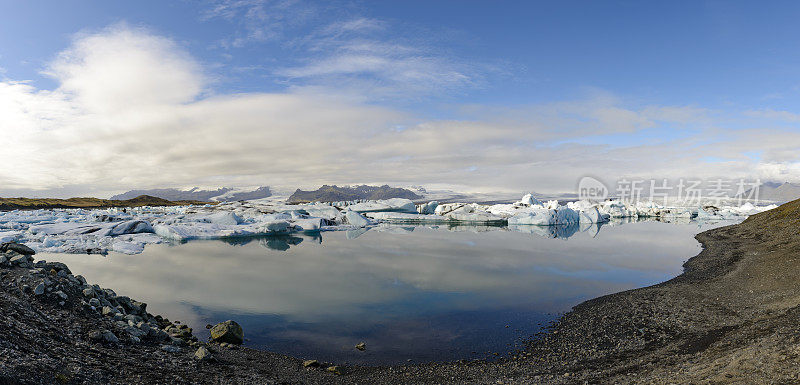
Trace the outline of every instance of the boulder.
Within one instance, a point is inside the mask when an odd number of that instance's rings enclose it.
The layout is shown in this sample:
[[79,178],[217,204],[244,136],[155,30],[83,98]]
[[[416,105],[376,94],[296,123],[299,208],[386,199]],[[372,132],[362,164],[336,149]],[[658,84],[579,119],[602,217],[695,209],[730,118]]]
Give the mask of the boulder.
[[26,266],[30,264],[32,259],[29,255],[25,255],[21,254],[15,256],[10,259],[10,263],[13,265],[24,266],[22,267]]
[[84,297],[90,298],[94,298],[96,296],[95,292],[93,288],[89,287],[82,290],[82,295],[83,293]]
[[106,330],[97,330],[89,333],[89,339],[96,342],[100,342],[115,343],[119,342],[118,338],[110,331]]
[[208,361],[213,359],[213,357],[211,353],[206,347],[202,346],[200,347],[199,347],[194,356],[194,359],[200,361]]
[[344,373],[343,368],[339,366],[329,366],[326,370],[337,375],[343,375]]
[[230,320],[228,320],[217,324],[210,329],[211,339],[216,342],[225,342],[233,344],[242,344],[244,340],[242,327],[237,322]]
[[315,367],[319,367],[321,364],[316,360],[305,360],[303,363],[303,367],[307,368],[311,367],[313,368]]
[[0,244],[0,252],[14,251],[20,254],[27,255],[32,255],[36,254],[35,250],[34,250],[29,247],[25,245],[14,242],[8,242]]

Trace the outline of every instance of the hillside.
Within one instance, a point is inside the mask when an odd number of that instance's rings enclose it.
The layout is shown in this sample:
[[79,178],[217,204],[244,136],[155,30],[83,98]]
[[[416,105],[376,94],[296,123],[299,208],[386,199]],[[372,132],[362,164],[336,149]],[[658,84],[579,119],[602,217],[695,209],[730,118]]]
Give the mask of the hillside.
[[170,206],[194,204],[206,204],[207,202],[196,201],[192,200],[172,201],[152,196],[142,195],[131,199],[121,200],[111,200],[85,197],[77,198],[60,199],[46,198],[0,198],[0,210],[31,209],[72,208],[98,208],[121,207],[162,206]]
[[324,185],[318,189],[313,191],[305,191],[298,189],[288,198],[287,203],[325,202],[349,201],[358,200],[378,200],[394,198],[403,198],[415,200],[423,197],[407,189],[391,187],[387,185],[379,186],[370,186],[366,185],[354,186],[345,186],[341,187],[334,185]]
[[232,188],[224,187],[214,190],[202,190],[197,188],[193,188],[189,190],[181,190],[172,188],[131,190],[124,193],[112,196],[110,200],[125,200],[144,195],[155,197],[171,201],[182,201],[186,200],[207,202],[210,201],[218,201],[222,202],[259,199],[268,197],[272,195],[270,187],[266,186],[262,186],[252,191],[237,191]]

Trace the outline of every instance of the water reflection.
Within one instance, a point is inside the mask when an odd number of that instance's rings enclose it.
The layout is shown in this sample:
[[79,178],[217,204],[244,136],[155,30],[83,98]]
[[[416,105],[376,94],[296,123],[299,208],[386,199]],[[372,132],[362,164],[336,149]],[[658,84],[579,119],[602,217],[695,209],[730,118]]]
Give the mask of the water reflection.
[[[376,226],[344,231],[347,239],[356,239],[369,231],[373,231],[396,234],[402,234],[411,233],[417,228],[439,229],[454,232],[470,232],[474,233],[494,231],[510,231],[519,233],[530,234],[546,238],[568,239],[578,233],[584,233],[592,237],[596,237],[604,226],[618,226],[631,223],[656,222],[689,225],[693,225],[699,228],[710,227],[722,223],[734,222],[717,220],[700,222],[687,218],[680,217],[670,218],[627,218],[612,218],[608,223],[579,223],[567,225],[546,226],[524,225],[495,226],[491,225],[476,225],[454,224],[423,226],[408,226],[389,224],[380,224]],[[322,232],[310,232],[309,233],[286,235],[276,235],[249,237],[236,237],[221,239],[221,241],[234,246],[242,246],[256,241],[262,246],[271,250],[286,251],[292,246],[298,246],[305,238],[317,243],[322,243]]]
[[[516,338],[534,333],[538,326],[583,300],[609,293],[656,283],[680,273],[682,262],[700,250],[692,235],[712,225],[692,223],[683,225],[644,222],[585,227],[512,229],[503,227],[431,226],[378,226],[357,235],[344,232],[189,242],[185,244],[148,246],[142,255],[39,255],[42,259],[66,261],[74,273],[83,275],[89,280],[148,303],[150,311],[188,322],[195,329],[205,333],[204,324],[234,318],[244,326],[248,344],[296,356],[342,362],[391,363],[475,357],[471,352],[506,351]],[[368,344],[367,352],[358,352],[352,347],[363,340]]]

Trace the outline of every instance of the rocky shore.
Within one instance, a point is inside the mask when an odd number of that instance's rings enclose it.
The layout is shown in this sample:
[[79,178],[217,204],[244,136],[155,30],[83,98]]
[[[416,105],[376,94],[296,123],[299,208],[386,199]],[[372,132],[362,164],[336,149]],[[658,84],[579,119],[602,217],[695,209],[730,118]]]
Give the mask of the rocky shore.
[[215,326],[216,341],[198,341],[187,326],[147,313],[145,304],[87,282],[63,264],[35,260],[30,249],[18,244],[3,244],[0,251],[0,384],[97,384],[166,383],[311,384],[338,383],[380,384],[653,383],[800,383],[800,209],[800,201],[796,201],[750,217],[741,224],[707,231],[696,236],[705,249],[686,263],[683,275],[658,285],[604,296],[578,305],[544,333],[528,343],[526,348],[496,361],[467,361],[388,367],[350,367],[314,361],[314,357],[295,358],[238,346],[236,323]]

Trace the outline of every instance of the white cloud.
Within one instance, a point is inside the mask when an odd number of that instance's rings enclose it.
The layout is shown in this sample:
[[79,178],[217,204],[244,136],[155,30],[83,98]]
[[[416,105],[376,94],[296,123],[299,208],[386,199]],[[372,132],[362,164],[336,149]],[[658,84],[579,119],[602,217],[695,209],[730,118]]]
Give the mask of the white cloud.
[[286,29],[306,22],[314,17],[318,11],[315,6],[298,0],[219,0],[211,2],[211,7],[203,14],[203,19],[207,20],[217,18],[221,18],[239,24],[242,30],[232,37],[224,39],[219,43],[224,47],[229,48],[233,47],[240,48],[252,43],[272,41],[281,39]]
[[[0,81],[0,131],[5,143],[0,155],[0,193],[5,196],[20,191],[64,189],[72,194],[83,190],[97,195],[136,187],[210,185],[279,185],[308,188],[324,183],[376,183],[449,185],[471,190],[499,190],[557,192],[570,191],[579,177],[589,173],[609,179],[633,175],[663,178],[724,175],[797,176],[796,152],[800,147],[800,134],[769,129],[759,129],[719,132],[715,127],[713,114],[694,106],[648,106],[633,108],[608,95],[593,95],[583,100],[506,108],[470,106],[460,112],[471,119],[425,120],[406,112],[342,97],[330,88],[299,92],[208,95],[202,67],[171,40],[140,29],[119,25],[96,33],[82,35],[49,66],[49,72],[61,84],[54,90],[40,90],[24,82]],[[602,139],[608,135],[633,135],[665,125],[670,129],[699,125],[706,127],[701,133],[675,139],[646,138],[622,143]],[[733,161],[709,163],[701,160],[708,155]],[[753,160],[741,154],[759,151],[764,160]]]
[[758,110],[749,110],[745,112],[746,115],[751,117],[758,118],[762,118],[787,122],[800,122],[800,114],[782,110],[766,109],[762,109]]
[[133,28],[119,23],[97,34],[79,35],[72,47],[60,53],[45,72],[59,81],[60,85],[57,91],[68,95],[76,102],[93,111],[113,112],[151,106],[173,105],[189,102],[199,95],[204,86],[204,79],[198,64],[184,52],[171,40],[150,34],[145,30]]
[[485,72],[490,70],[489,66],[479,63],[471,63],[432,45],[429,41],[420,38],[404,39],[402,33],[387,34],[388,25],[382,21],[364,18],[356,18],[343,21],[335,22],[317,30],[304,38],[294,42],[295,47],[303,53],[299,63],[285,66],[277,70],[275,74],[286,78],[293,83],[318,88],[323,87],[367,95],[371,95],[371,99],[399,98],[413,99],[422,95],[436,94],[441,95],[481,84]]

